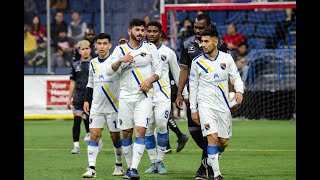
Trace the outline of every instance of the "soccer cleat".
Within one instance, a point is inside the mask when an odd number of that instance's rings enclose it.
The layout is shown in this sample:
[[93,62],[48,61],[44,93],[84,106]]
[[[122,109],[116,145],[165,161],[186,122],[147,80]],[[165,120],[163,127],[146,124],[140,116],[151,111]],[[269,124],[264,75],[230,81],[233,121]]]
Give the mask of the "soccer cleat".
[[84,178],[95,178],[96,176],[96,171],[95,170],[90,168],[89,166],[87,169],[86,167],[86,172],[81,176]]
[[172,154],[172,150],[171,149],[167,149],[163,152],[165,152],[165,154]]
[[115,165],[114,168],[113,176],[123,176],[123,168],[124,167],[120,166]]
[[159,174],[167,174],[167,170],[166,170],[162,161],[160,161],[156,163],[156,167],[158,171]]
[[208,179],[211,180],[223,180],[223,179],[222,175],[220,175],[212,179]]
[[130,169],[128,168],[125,175],[124,174],[123,179],[130,179]]
[[184,134],[182,135],[181,136],[178,140],[178,146],[176,151],[179,152],[183,149],[185,145],[188,140],[188,136]]
[[70,153],[73,154],[79,154],[80,152],[80,148],[78,147],[74,147],[74,149],[72,149]]
[[84,141],[87,142],[90,140],[90,132],[88,134],[87,132],[84,138]]
[[211,166],[208,166],[207,168],[208,174],[208,178],[209,180],[213,180],[214,178],[214,174],[213,170]]
[[98,152],[101,152],[102,151],[103,143],[104,142],[100,141],[98,143]]
[[146,173],[157,173],[158,172],[156,163],[151,163],[149,168],[144,172]]
[[137,169],[133,168],[132,167],[129,171],[129,174],[130,180],[139,180],[140,178],[139,174],[138,173]]
[[202,166],[200,166],[196,173],[195,180],[206,180],[207,178],[206,173],[206,169]]

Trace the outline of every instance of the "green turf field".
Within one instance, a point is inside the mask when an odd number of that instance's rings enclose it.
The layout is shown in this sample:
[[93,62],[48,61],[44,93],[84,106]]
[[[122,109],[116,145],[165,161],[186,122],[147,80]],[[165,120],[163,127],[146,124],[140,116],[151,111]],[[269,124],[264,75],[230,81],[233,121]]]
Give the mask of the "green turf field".
[[[233,121],[233,135],[230,140],[229,145],[221,156],[220,163],[220,168],[225,180],[292,180],[296,179],[296,122],[287,120],[279,121],[258,120],[256,121],[251,120],[249,121]],[[73,120],[25,120],[24,127],[24,180],[79,180],[84,172],[88,164],[86,151],[87,143],[83,141],[85,133],[83,122],[81,125],[80,146],[81,154],[69,154],[70,150],[73,148],[72,131]],[[174,180],[193,180],[196,172],[200,164],[201,152],[187,131],[187,121],[178,121],[179,129],[190,137],[183,151],[176,153],[177,139],[173,131],[170,135],[170,139],[171,145],[174,150],[172,154],[166,154],[164,161],[165,166],[168,172],[168,175],[150,174],[143,173],[150,164],[146,150],[137,169],[142,179],[159,180],[169,179]],[[103,140],[104,142],[103,151],[98,155],[96,168],[97,174],[97,179],[102,179],[111,180],[115,179],[119,180],[123,177],[116,177],[112,176],[114,161],[114,153],[112,149],[112,144],[107,131],[103,131]],[[123,159],[124,168],[126,166],[125,159]]]

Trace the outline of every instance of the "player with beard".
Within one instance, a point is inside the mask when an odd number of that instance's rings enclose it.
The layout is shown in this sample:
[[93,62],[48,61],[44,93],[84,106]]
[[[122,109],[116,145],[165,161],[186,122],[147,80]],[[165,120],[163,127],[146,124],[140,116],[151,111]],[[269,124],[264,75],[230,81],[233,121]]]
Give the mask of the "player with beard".
[[[127,43],[116,46],[112,54],[110,62],[107,66],[107,75],[111,75],[115,73],[119,73],[120,77],[119,113],[118,118],[119,127],[122,131],[122,141],[121,139],[123,153],[128,167],[124,179],[140,179],[137,169],[144,151],[145,145],[145,135],[152,113],[152,105],[153,89],[152,84],[161,78],[162,74],[162,63],[156,47],[154,44],[143,41],[143,36],[145,29],[145,20],[135,18],[130,21],[128,30],[129,40]],[[133,130],[135,130],[135,141],[133,144],[132,140]]]

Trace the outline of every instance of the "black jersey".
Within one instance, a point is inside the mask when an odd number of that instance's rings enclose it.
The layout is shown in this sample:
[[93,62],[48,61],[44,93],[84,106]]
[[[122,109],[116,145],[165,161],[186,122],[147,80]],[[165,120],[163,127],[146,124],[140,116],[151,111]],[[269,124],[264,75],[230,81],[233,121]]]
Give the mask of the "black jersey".
[[[202,48],[200,48],[198,43],[195,41],[197,37],[193,36],[185,40],[182,45],[180,59],[180,64],[188,66],[189,71],[190,70],[193,58],[194,58],[203,52]],[[228,48],[221,38],[219,38],[218,46],[218,50],[219,50],[226,53],[228,52]]]
[[71,80],[75,81],[75,88],[73,101],[84,101],[85,99],[86,86],[87,86],[89,72],[89,68],[90,60],[87,61],[79,60],[78,61],[74,61],[71,67],[70,77],[70,81]]

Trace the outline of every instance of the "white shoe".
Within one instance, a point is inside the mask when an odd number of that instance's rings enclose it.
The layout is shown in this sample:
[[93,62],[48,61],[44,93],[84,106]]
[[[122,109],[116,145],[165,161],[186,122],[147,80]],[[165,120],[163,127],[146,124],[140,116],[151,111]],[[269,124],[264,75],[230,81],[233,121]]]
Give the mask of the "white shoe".
[[84,178],[93,178],[94,177],[95,179],[96,175],[96,171],[95,170],[88,167],[87,169],[86,167],[86,172],[81,176]]
[[98,143],[98,152],[101,152],[102,151],[103,143],[101,139]]
[[123,176],[123,168],[124,167],[120,166],[115,165],[114,168],[114,170],[113,175],[116,176]]
[[87,132],[84,138],[84,141],[87,142],[90,140],[90,132],[88,134]]
[[72,149],[70,153],[73,154],[79,154],[80,152],[80,148],[78,147],[74,147],[73,151]]

